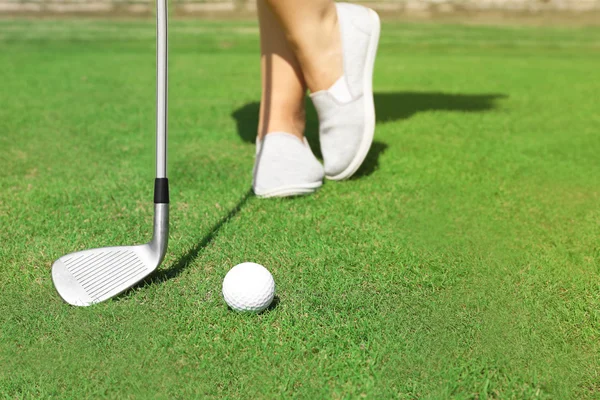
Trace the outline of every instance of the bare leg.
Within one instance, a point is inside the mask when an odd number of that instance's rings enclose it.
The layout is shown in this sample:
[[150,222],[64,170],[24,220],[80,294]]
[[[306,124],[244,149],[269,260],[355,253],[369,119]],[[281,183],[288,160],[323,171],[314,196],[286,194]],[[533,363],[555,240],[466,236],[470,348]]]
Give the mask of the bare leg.
[[[325,176],[333,180],[346,179],[354,174],[365,159],[373,140],[375,117],[372,89],[372,76],[380,30],[379,18],[375,12],[365,7],[347,3],[337,4],[330,0],[257,0],[261,35],[261,60],[263,88],[258,135],[257,152],[253,173],[253,188],[258,197],[289,196],[312,193],[320,187]],[[324,165],[319,164],[307,143],[296,139],[303,137],[305,122],[304,100],[307,88],[312,92],[310,96],[319,116],[320,129],[319,134]]]
[[271,132],[287,132],[300,138],[304,137],[305,119],[304,97],[307,89],[301,67],[288,41],[279,21],[264,0],[257,0],[260,27],[261,49],[262,92],[258,133],[258,139]]
[[286,37],[300,63],[308,87],[312,93],[330,88],[343,74],[342,50],[340,32],[335,4],[333,0],[265,0],[280,22]]

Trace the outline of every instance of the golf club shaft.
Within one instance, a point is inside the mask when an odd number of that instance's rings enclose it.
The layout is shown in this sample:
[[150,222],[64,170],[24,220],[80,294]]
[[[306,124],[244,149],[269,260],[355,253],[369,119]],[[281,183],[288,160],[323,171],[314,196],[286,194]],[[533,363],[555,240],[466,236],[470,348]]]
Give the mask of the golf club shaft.
[[159,255],[159,265],[162,261],[167,249],[169,230],[169,191],[166,166],[167,162],[167,93],[168,83],[167,79],[168,67],[167,63],[168,55],[168,36],[167,27],[168,23],[167,0],[157,0],[157,106],[156,158],[156,175],[154,191],[154,215],[153,236],[150,245],[151,249]]
[[167,27],[168,23],[167,12],[167,0],[157,0],[157,111],[156,154],[156,178],[167,178],[167,172],[167,91],[168,85],[167,74],[168,70],[167,59],[167,50],[168,40]]

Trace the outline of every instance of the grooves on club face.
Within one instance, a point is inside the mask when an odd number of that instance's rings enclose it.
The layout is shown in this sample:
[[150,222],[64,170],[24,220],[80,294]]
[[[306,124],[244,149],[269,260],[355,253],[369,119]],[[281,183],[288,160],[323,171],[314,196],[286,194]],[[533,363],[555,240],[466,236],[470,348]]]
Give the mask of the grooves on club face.
[[133,285],[153,271],[157,266],[153,262],[143,255],[150,251],[143,248],[149,245],[140,245],[142,246],[100,248],[69,254],[62,257],[53,264],[52,277],[56,288],[61,297],[69,304],[81,306],[85,306],[100,302],[116,295]]
[[52,277],[55,288],[61,297],[69,304],[79,306],[87,306],[104,301],[121,293],[134,285],[152,273],[161,263],[166,253],[168,241],[169,221],[169,204],[155,204],[154,229],[152,241],[144,245],[111,247],[86,250],[65,255],[54,262],[52,268]]

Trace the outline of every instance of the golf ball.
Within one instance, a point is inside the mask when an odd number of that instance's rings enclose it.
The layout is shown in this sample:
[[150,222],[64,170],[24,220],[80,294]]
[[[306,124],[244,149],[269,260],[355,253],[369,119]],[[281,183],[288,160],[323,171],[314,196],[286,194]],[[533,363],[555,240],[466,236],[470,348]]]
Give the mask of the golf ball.
[[274,297],[275,291],[275,283],[273,277],[269,271],[261,265],[249,262],[245,262],[234,266],[226,275],[223,282],[222,293],[227,304],[233,309],[238,311],[259,312],[267,308],[271,303]]

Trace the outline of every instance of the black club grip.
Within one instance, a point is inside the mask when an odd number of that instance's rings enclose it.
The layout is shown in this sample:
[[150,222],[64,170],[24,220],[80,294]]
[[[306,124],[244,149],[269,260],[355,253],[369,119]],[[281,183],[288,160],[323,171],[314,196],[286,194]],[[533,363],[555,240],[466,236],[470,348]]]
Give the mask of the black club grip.
[[169,204],[169,187],[167,178],[155,178],[154,197],[154,204]]

